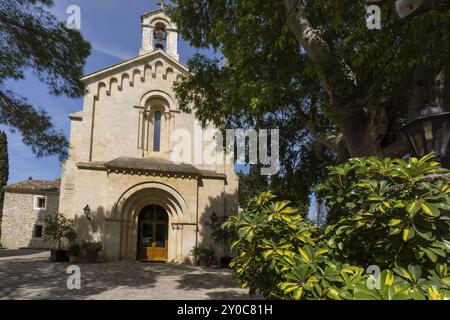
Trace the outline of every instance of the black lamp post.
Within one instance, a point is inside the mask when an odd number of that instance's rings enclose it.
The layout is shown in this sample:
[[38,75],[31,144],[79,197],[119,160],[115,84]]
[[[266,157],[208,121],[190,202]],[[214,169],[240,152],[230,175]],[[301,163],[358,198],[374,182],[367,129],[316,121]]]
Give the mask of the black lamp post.
[[445,162],[450,140],[450,112],[444,112],[441,107],[437,105],[430,104],[425,106],[417,112],[416,119],[407,124],[403,129],[404,132],[416,156],[421,157],[427,154],[432,153],[436,154],[438,161]]

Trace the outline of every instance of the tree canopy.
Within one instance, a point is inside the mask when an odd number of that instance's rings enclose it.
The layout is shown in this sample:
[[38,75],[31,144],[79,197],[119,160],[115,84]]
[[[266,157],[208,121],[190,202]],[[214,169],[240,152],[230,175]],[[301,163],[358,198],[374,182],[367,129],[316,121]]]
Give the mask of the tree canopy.
[[86,59],[90,52],[90,44],[84,41],[79,31],[68,28],[47,10],[53,4],[53,0],[5,0],[0,3],[0,123],[18,131],[22,136],[24,143],[30,146],[37,156],[58,155],[62,159],[66,157],[68,144],[64,134],[53,126],[50,116],[41,108],[33,106],[24,98],[5,87],[5,81],[23,79],[26,71],[31,69],[41,82],[47,85],[51,94],[75,97],[83,95],[83,88],[79,80],[83,73],[83,67]]
[[306,1],[290,0],[267,1],[263,0],[175,0],[170,12],[185,39],[198,48],[211,48],[217,53],[215,57],[198,54],[189,61],[190,75],[177,85],[176,91],[183,110],[194,111],[201,120],[223,126],[223,118],[226,126],[262,128],[280,128],[281,175],[302,178],[307,187],[300,191],[305,198],[311,187],[323,179],[325,166],[331,163],[344,161],[351,157],[370,155],[400,157],[410,152],[409,144],[399,130],[406,121],[413,119],[417,111],[426,102],[437,101],[444,108],[449,108],[450,86],[450,12],[448,3],[440,10],[432,10],[408,20],[401,20],[393,13],[394,0],[385,1],[382,10],[382,30],[368,30],[367,21],[366,1],[345,0],[339,1],[311,0]]

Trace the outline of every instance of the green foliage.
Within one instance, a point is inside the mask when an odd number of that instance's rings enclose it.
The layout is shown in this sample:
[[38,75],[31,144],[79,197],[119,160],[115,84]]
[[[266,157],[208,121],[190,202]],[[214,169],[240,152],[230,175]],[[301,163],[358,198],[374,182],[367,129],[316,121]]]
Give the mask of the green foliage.
[[208,248],[194,247],[191,251],[191,255],[193,256],[197,263],[198,264],[204,263],[208,265],[210,265],[215,259],[215,254],[214,249],[210,248]]
[[63,132],[54,128],[49,115],[43,110],[35,107],[28,103],[26,99],[7,89],[4,85],[7,80],[17,80],[25,78],[25,70],[31,70],[49,89],[51,94],[77,97],[83,94],[83,87],[79,80],[83,73],[83,68],[86,58],[90,52],[90,45],[84,41],[79,31],[69,29],[46,10],[53,5],[53,0],[5,0],[0,2],[0,65],[0,123],[20,132],[24,143],[31,146],[33,152],[40,156],[58,154],[62,160],[67,156],[67,142]]
[[286,202],[273,203],[274,196],[270,192],[266,192],[250,200],[245,210],[230,217],[223,227],[237,230],[238,239],[233,243],[231,249],[236,250],[237,256],[230,265],[235,271],[239,278],[243,287],[249,289],[252,294],[258,291],[268,297],[280,297],[282,293],[278,285],[283,280],[283,267],[280,262],[279,256],[285,256],[291,259],[297,248],[308,244],[314,244],[314,237],[317,230],[313,226],[303,219],[301,215]]
[[408,268],[396,268],[393,270],[386,270],[381,273],[380,280],[380,284],[379,288],[374,288],[362,282],[356,284],[351,295],[346,292],[340,293],[343,298],[359,300],[450,300],[450,290],[449,292],[450,279],[446,264],[441,265],[437,264],[435,270],[429,268],[427,277],[426,278],[419,266],[409,265]]
[[[261,175],[260,165],[251,165],[250,171],[246,174],[238,172],[239,180],[238,200],[240,207],[244,208],[250,200],[259,194],[270,190],[275,194],[283,194],[283,199],[291,201],[292,205],[298,208],[302,208],[306,211],[310,201],[309,196],[313,191],[313,187],[323,179],[322,174],[317,173],[319,161],[312,155],[307,155],[308,151],[306,147],[302,149],[303,163],[295,165],[292,158],[282,160],[281,162],[285,164],[281,169],[280,174],[270,177]],[[285,155],[293,155],[289,152],[283,151]]]
[[[279,299],[333,299],[337,300],[378,299],[396,300],[401,299],[450,299],[450,274],[444,259],[438,259],[436,264],[423,256],[409,254],[409,249],[396,252],[393,248],[388,251],[394,257],[387,263],[385,257],[378,265],[382,271],[379,278],[375,278],[364,271],[373,264],[370,260],[356,259],[345,252],[353,247],[337,245],[342,233],[341,225],[330,224],[325,233],[302,218],[301,214],[286,201],[276,202],[273,193],[266,192],[252,199],[245,210],[231,217],[222,227],[237,230],[237,237],[232,246],[238,256],[230,263],[242,286],[249,289],[251,293],[262,293],[266,298]],[[416,214],[438,219],[447,215],[446,200],[444,182],[439,179],[429,183],[424,180],[424,174],[434,173],[443,171],[434,163],[429,161],[429,157],[407,161],[390,161],[397,164],[398,177],[392,179],[411,196],[410,200],[423,198],[426,192],[416,190],[421,183],[428,183],[431,189],[430,193],[437,192],[433,199],[426,199],[439,207],[439,216],[428,215],[423,209],[417,210]],[[354,238],[353,241],[362,241],[366,247],[363,252],[374,252],[384,257],[386,252],[378,248],[378,241],[372,241],[371,228],[383,230],[392,228],[382,219],[358,219],[352,223],[348,222],[346,230],[351,230],[349,236],[356,234],[361,238]],[[381,177],[387,173],[380,166],[376,169],[367,163],[383,163],[383,160],[368,159],[355,159],[344,165],[329,169],[339,171],[356,162],[366,169],[369,176]],[[432,230],[433,237],[419,238],[415,246],[427,249],[436,246],[436,242],[447,243],[449,236],[448,232],[441,234]],[[322,193],[330,193],[335,180],[342,176],[332,174],[329,180],[320,188]],[[410,214],[404,206],[392,211],[398,216],[407,219]],[[374,213],[381,216],[393,214],[383,206],[378,206]],[[409,189],[401,185],[401,177],[408,177],[414,180]],[[349,220],[359,210],[355,207],[345,209]],[[365,193],[366,201],[360,204],[371,206],[372,193]],[[333,203],[331,198],[331,210],[343,210],[340,206],[341,202]],[[357,184],[365,178],[355,176],[348,181]],[[364,226],[369,230],[365,235],[367,240],[360,231]],[[397,238],[388,236],[388,241],[396,242]],[[400,236],[401,241],[414,243],[411,238],[406,241]],[[448,245],[443,250],[448,258]],[[404,195],[400,200],[405,201],[409,195]],[[448,220],[443,219],[443,223],[448,225]],[[338,192],[339,187],[332,192]]]
[[103,246],[102,242],[90,241],[83,241],[82,245],[81,246],[81,251],[85,252],[83,253],[95,252],[99,252],[103,250]]
[[228,217],[224,216],[225,217],[217,217],[216,216],[215,221],[212,221],[211,228],[212,231],[211,236],[215,243],[226,246],[228,246],[230,240],[235,238],[235,234],[234,230],[221,228],[221,225],[227,221]]
[[60,250],[62,242],[66,240],[70,243],[74,242],[76,238],[76,233],[74,227],[74,221],[71,219],[67,219],[63,214],[59,214],[56,216],[47,216],[45,220],[45,226],[44,239],[45,239],[54,243],[57,243],[57,249]]
[[[304,72],[306,60],[288,27],[282,2],[261,0],[243,1],[211,1],[201,0],[189,1],[173,1],[176,6],[169,11],[178,24],[183,37],[196,47],[214,47],[217,51],[217,59],[197,54],[187,63],[193,75],[178,83],[175,89],[182,109],[195,112],[198,118],[205,122],[212,122],[220,128],[280,128],[280,150],[281,178],[273,182],[272,188],[277,194],[281,192],[296,205],[307,205],[308,197],[315,185],[322,181],[326,161],[316,157],[316,142],[300,119],[309,106],[306,100],[310,98],[309,91],[316,93],[320,91],[316,83]],[[331,123],[318,112],[317,129],[327,129],[332,127]],[[240,187],[240,204],[245,205],[248,199],[256,195]],[[268,190],[258,180],[258,188],[260,192]],[[304,111],[300,106],[304,98]]]
[[[183,37],[196,47],[214,49],[214,57],[195,55],[188,64],[192,73],[176,85],[176,92],[182,109],[195,112],[203,122],[214,122],[218,127],[259,128],[280,128],[281,177],[276,177],[275,194],[283,194],[297,206],[306,202],[313,188],[322,182],[326,173],[325,166],[333,164],[337,157],[342,163],[350,157],[377,154],[398,139],[397,131],[412,111],[407,110],[425,73],[437,78],[450,78],[450,13],[448,1],[445,10],[428,12],[407,21],[396,18],[393,8],[394,0],[383,6],[382,30],[367,30],[365,1],[344,0],[340,1],[319,0],[301,1],[233,0],[175,0],[170,14],[179,27]],[[305,31],[294,25],[294,17],[286,15],[286,3],[293,3],[304,6],[306,16],[295,20],[311,24]],[[399,157],[410,151],[406,141],[398,141],[397,147],[385,151],[387,156]],[[450,90],[448,85],[439,100],[444,108],[450,108]],[[311,36],[300,42],[295,36]],[[307,50],[316,45],[321,48],[315,50]]]
[[[393,126],[403,117],[407,107],[414,67],[428,63],[433,71],[449,70],[450,16],[449,4],[441,11],[432,11],[407,21],[399,20],[392,9],[393,3],[383,6],[383,29],[369,32],[366,22],[366,2],[347,0],[339,1],[315,0],[304,2],[305,16],[317,38],[323,42],[334,56],[328,63],[326,71],[322,63],[308,55],[308,51],[301,47],[295,35],[302,32],[291,25],[294,17],[288,17],[283,2],[260,0],[213,1],[209,0],[175,0],[170,14],[180,27],[181,35],[197,48],[213,48],[218,53],[214,59],[198,54],[189,63],[192,74],[176,87],[183,108],[194,109],[200,119],[214,121],[221,125],[224,116],[260,122],[265,116],[274,121],[279,118],[290,126],[289,117],[281,117],[290,113],[297,123],[298,131],[306,124],[298,119],[302,111],[309,114],[317,129],[336,129],[336,113],[347,113],[350,118],[353,109],[389,107],[395,109],[390,116],[389,124]],[[329,101],[323,76],[337,94],[335,101]]]
[[248,173],[246,174],[239,172],[237,174],[239,178],[238,203],[242,208],[247,204],[250,199],[263,192],[268,190],[269,186],[269,183],[266,176],[261,175],[260,166],[256,165],[252,165]]
[[[7,184],[9,176],[9,164],[8,151],[7,136],[5,132],[0,131],[0,222],[1,224],[2,217],[4,197],[4,191],[3,189]],[[1,236],[1,229],[0,234]]]
[[345,164],[329,169],[329,180],[318,189],[320,195],[326,199],[330,208],[329,214],[333,223],[325,231],[330,245],[339,254],[352,263],[358,264],[367,263],[389,268],[410,263],[427,266],[446,262],[450,248],[449,236],[450,232],[450,183],[440,175],[426,179],[426,175],[448,172],[440,167],[438,163],[429,160],[434,156],[430,155],[421,159],[411,158],[407,160],[392,160],[388,158],[383,160],[374,157],[353,159]]

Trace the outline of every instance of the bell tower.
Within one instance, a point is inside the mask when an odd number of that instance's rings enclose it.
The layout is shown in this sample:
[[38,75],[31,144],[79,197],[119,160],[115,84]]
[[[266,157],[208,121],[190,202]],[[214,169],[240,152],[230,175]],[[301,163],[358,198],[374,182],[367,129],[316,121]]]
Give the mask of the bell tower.
[[166,4],[163,0],[156,3],[161,6],[161,8],[145,14],[141,16],[142,36],[142,46],[140,50],[140,55],[159,50],[163,51],[176,60],[179,61],[178,46],[178,32],[177,27],[166,13],[164,9]]

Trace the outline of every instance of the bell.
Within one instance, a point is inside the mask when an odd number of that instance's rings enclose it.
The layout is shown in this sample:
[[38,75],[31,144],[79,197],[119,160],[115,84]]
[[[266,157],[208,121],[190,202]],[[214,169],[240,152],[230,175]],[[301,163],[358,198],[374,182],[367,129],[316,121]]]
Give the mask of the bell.
[[163,42],[165,34],[164,33],[162,30],[158,29],[157,31],[156,29],[155,36],[156,40],[157,40],[155,45],[156,49],[159,49],[164,50],[164,47]]

